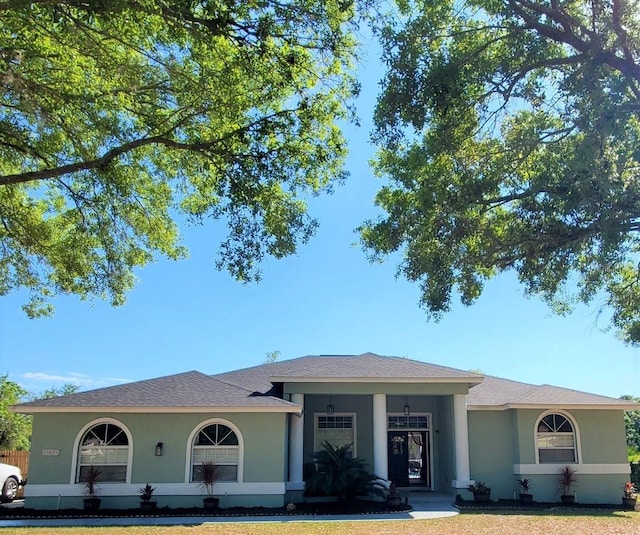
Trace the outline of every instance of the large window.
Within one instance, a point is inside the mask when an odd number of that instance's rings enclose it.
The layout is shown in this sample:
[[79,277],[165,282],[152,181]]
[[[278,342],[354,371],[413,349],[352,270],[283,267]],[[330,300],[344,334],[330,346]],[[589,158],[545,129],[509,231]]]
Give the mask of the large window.
[[193,442],[192,448],[191,481],[197,482],[201,480],[199,465],[206,461],[213,461],[218,467],[216,477],[218,481],[239,481],[239,468],[241,460],[241,446],[238,433],[225,423],[216,422],[207,424],[196,433]]
[[536,441],[539,463],[578,463],[576,431],[573,424],[566,415],[555,413],[550,413],[542,417],[537,424],[537,437]]
[[87,478],[87,472],[92,465],[100,471],[99,481],[104,482],[126,482],[129,459],[129,438],[121,424],[109,421],[105,421],[94,425],[84,432],[79,444],[78,459],[77,482],[85,482]]
[[355,414],[336,414],[332,415],[322,414],[315,414],[315,428],[314,451],[319,451],[322,445],[325,441],[330,443],[335,446],[342,446],[352,444],[352,454],[356,456]]

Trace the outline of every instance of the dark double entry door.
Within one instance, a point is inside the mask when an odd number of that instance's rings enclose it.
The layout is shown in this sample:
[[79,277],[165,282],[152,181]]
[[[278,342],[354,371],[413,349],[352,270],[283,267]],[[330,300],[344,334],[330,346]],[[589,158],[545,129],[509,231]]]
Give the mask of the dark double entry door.
[[394,482],[399,487],[418,486],[431,488],[429,431],[407,431],[396,430],[388,432],[388,479]]

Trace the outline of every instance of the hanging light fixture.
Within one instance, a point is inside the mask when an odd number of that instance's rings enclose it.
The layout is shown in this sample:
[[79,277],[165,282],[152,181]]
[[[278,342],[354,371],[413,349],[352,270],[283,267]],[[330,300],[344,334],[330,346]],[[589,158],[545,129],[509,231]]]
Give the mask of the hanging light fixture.
[[163,444],[162,442],[158,442],[155,447],[155,456],[162,456],[163,454]]
[[332,400],[330,397],[329,403],[326,407],[326,412],[329,416],[330,415],[334,414],[334,406],[332,402]]
[[405,416],[409,416],[410,414],[410,406],[408,403],[408,397],[405,397],[405,403],[403,412]]

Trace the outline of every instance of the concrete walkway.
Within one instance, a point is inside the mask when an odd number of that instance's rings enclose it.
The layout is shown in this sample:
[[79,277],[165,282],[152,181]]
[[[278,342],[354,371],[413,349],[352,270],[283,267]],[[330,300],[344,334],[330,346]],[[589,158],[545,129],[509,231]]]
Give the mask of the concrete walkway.
[[340,515],[312,515],[225,517],[208,517],[204,516],[184,517],[133,517],[101,518],[37,519],[0,519],[0,527],[52,527],[75,526],[124,526],[153,525],[165,526],[178,525],[193,525],[223,523],[261,523],[268,522],[277,523],[347,521],[387,521],[391,520],[400,521],[439,518],[457,515],[459,510],[453,506],[452,497],[423,492],[412,492],[408,494],[409,502],[415,510],[408,512],[381,514]]

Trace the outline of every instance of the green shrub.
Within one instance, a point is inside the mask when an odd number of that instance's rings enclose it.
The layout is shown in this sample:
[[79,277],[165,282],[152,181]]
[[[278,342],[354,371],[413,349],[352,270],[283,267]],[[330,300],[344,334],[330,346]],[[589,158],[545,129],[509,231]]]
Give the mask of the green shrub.
[[371,483],[377,478],[367,470],[367,463],[363,460],[352,456],[352,444],[340,446],[335,446],[325,441],[322,445],[322,449],[313,455],[316,469],[305,482],[305,496],[337,496],[340,501],[348,501],[353,500],[358,496],[381,492],[380,489],[376,489]]
[[632,462],[634,463],[630,463],[631,471],[630,481],[634,484],[636,488],[640,488],[640,463],[638,462]]

